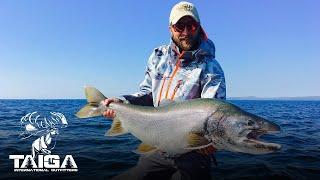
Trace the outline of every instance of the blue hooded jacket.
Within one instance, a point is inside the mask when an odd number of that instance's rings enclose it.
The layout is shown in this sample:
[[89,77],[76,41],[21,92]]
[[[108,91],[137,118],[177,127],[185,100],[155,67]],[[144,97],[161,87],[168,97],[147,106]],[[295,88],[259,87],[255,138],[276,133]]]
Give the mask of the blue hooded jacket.
[[180,54],[178,48],[172,40],[169,45],[161,46],[155,49],[150,56],[148,61],[144,79],[140,85],[140,91],[131,95],[127,95],[123,96],[129,103],[133,104],[159,107],[162,102],[166,102],[163,100],[180,101],[197,98],[211,98],[226,99],[226,90],[225,79],[223,71],[219,64],[215,58],[215,48],[213,42],[208,39],[202,39],[198,49],[194,51],[185,51]]

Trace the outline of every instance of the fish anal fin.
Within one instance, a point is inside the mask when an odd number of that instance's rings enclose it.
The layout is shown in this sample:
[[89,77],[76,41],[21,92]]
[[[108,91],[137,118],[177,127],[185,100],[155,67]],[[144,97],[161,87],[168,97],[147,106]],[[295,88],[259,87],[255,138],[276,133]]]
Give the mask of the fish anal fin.
[[185,149],[200,149],[211,145],[211,141],[207,140],[209,139],[205,137],[203,133],[198,133],[190,132],[189,134],[188,132],[186,139],[187,137],[188,147]]
[[115,136],[122,135],[128,133],[127,130],[125,130],[122,126],[121,121],[115,117],[115,119],[114,119],[110,129],[105,133],[105,136]]
[[157,150],[157,148],[148,144],[142,143],[138,146],[138,147],[135,152],[139,154],[144,154],[152,152]]

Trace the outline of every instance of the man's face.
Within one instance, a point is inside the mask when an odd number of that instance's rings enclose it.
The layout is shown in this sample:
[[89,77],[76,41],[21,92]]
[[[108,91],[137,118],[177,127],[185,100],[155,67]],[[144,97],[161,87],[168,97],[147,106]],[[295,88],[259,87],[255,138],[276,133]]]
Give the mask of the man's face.
[[180,49],[180,50],[187,51],[194,50],[198,48],[200,35],[200,25],[190,16],[184,16],[175,24],[170,26],[170,30],[172,35],[173,40]]

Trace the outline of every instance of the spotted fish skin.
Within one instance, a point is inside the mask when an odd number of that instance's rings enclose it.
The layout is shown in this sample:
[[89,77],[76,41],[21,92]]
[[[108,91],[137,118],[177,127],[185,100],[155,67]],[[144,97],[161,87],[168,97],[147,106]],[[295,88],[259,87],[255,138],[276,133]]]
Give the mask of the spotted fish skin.
[[159,107],[155,107],[141,106],[123,103],[112,103],[107,107],[100,102],[106,98],[97,89],[90,87],[85,88],[88,104],[75,115],[79,118],[85,118],[99,116],[107,109],[112,109],[117,113],[111,128],[106,134],[108,136],[115,136],[127,133],[130,133],[137,138],[142,141],[144,145],[148,145],[148,150],[152,150],[159,149],[170,154],[180,154],[212,145],[219,150],[223,150],[253,154],[262,154],[274,152],[281,148],[280,144],[262,142],[258,140],[259,136],[266,133],[280,131],[280,127],[274,123],[263,118],[245,111],[232,104],[222,100],[202,98],[173,103]]

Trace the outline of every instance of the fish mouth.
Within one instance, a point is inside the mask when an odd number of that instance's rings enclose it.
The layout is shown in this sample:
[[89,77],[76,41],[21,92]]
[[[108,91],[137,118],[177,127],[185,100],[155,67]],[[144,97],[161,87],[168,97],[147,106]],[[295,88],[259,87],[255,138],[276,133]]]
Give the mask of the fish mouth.
[[258,129],[259,130],[252,130],[248,133],[246,137],[249,139],[255,139],[255,140],[259,139],[260,136],[264,134],[268,134],[268,132],[267,131]]
[[258,128],[253,128],[253,127],[248,130],[250,130],[248,134],[247,133],[247,138],[250,139],[258,139],[261,135],[266,134],[271,134],[276,133],[280,131],[280,126],[272,122],[268,121],[264,121],[260,124],[259,124]]
[[249,129],[249,133],[247,133],[247,138],[250,139],[259,139],[260,136],[266,134],[271,134],[276,133],[280,131],[280,126],[277,125],[277,124],[270,122],[265,122],[261,124],[259,128],[251,128]]
[[243,141],[244,145],[248,148],[247,150],[253,154],[264,154],[273,152],[277,151],[281,149],[281,145],[274,143],[265,142],[260,140],[260,136],[261,136],[265,134],[270,134],[275,133],[280,131],[280,127],[277,125],[271,125],[273,126],[267,125],[269,126],[265,126],[258,129],[251,129],[244,140]]

